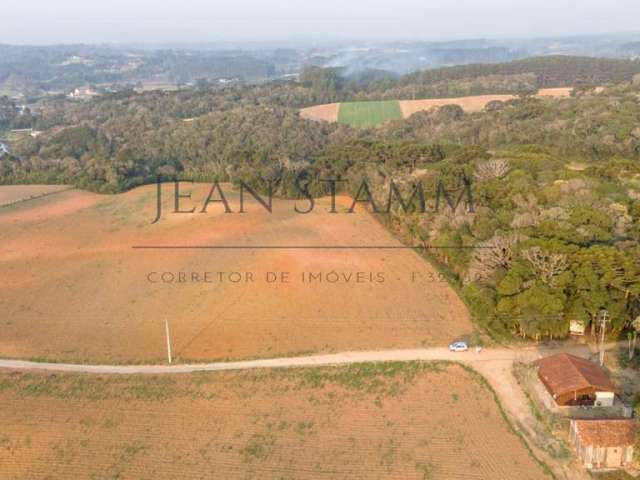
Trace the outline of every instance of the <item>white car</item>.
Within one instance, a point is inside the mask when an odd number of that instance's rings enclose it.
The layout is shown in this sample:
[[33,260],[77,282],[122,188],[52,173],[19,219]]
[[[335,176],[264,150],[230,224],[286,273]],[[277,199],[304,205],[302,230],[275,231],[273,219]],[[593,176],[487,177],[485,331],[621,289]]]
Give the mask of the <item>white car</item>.
[[449,350],[453,352],[463,352],[468,351],[468,346],[466,342],[455,342],[449,345]]

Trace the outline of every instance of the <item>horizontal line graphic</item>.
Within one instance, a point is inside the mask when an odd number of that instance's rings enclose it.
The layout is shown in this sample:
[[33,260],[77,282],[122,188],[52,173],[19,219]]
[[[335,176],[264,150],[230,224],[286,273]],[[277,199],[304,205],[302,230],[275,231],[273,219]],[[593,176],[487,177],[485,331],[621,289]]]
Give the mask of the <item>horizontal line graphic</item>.
[[200,249],[223,250],[267,250],[271,249],[276,250],[358,250],[409,250],[450,249],[473,249],[492,248],[487,246],[435,246],[431,245],[425,246],[409,246],[387,245],[136,245],[131,248],[138,250],[169,250],[173,249],[177,250]]

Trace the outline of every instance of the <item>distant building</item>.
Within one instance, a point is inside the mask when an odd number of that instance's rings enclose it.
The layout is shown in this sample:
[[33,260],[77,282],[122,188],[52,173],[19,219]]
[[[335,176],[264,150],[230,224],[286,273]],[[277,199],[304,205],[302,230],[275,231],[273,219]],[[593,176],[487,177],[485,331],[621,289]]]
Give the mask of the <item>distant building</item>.
[[98,91],[91,87],[80,87],[82,88],[77,88],[68,95],[68,98],[73,99],[88,99],[99,95]]
[[599,366],[585,359],[565,353],[561,353],[541,359],[536,362],[538,369],[538,376],[558,406],[573,406],[577,405],[590,406],[612,406],[619,390]]
[[81,57],[79,56],[75,55],[70,57],[65,61],[60,64],[61,66],[76,65],[90,65],[94,63],[92,60]]
[[588,419],[583,420],[571,420],[570,427],[570,438],[580,459],[585,467],[592,470],[605,469],[617,469],[625,467],[633,461],[634,446],[636,438],[637,424],[636,420],[624,419]]
[[13,129],[12,128],[11,133],[18,135],[30,135],[31,137],[35,138],[41,134],[43,132],[35,130],[31,128],[27,128],[25,129]]

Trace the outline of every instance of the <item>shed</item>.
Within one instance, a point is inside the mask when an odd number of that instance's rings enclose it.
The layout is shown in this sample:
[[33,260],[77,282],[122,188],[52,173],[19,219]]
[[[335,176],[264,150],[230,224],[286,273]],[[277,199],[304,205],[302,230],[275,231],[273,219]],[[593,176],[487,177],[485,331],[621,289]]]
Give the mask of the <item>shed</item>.
[[571,320],[570,323],[570,333],[571,335],[580,336],[584,336],[586,327],[584,322],[580,320]]
[[618,419],[599,419],[571,420],[570,429],[570,437],[580,459],[586,468],[595,470],[600,469],[616,469],[625,467],[632,462],[637,428],[636,420],[616,418]]
[[538,367],[538,376],[558,405],[563,406],[585,405],[612,406],[615,396],[619,391],[600,366],[585,359],[566,353],[561,353],[540,359],[536,363]]

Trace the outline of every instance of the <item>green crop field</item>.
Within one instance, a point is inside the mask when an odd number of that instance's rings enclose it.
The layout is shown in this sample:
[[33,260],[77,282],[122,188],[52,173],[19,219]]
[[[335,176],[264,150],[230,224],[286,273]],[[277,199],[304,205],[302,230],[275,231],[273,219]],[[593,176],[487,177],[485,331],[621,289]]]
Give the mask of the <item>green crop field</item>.
[[399,102],[397,101],[379,101],[377,102],[359,102],[341,103],[339,111],[338,120],[341,123],[356,127],[367,127],[378,126],[389,120],[397,119],[401,119],[402,115]]

